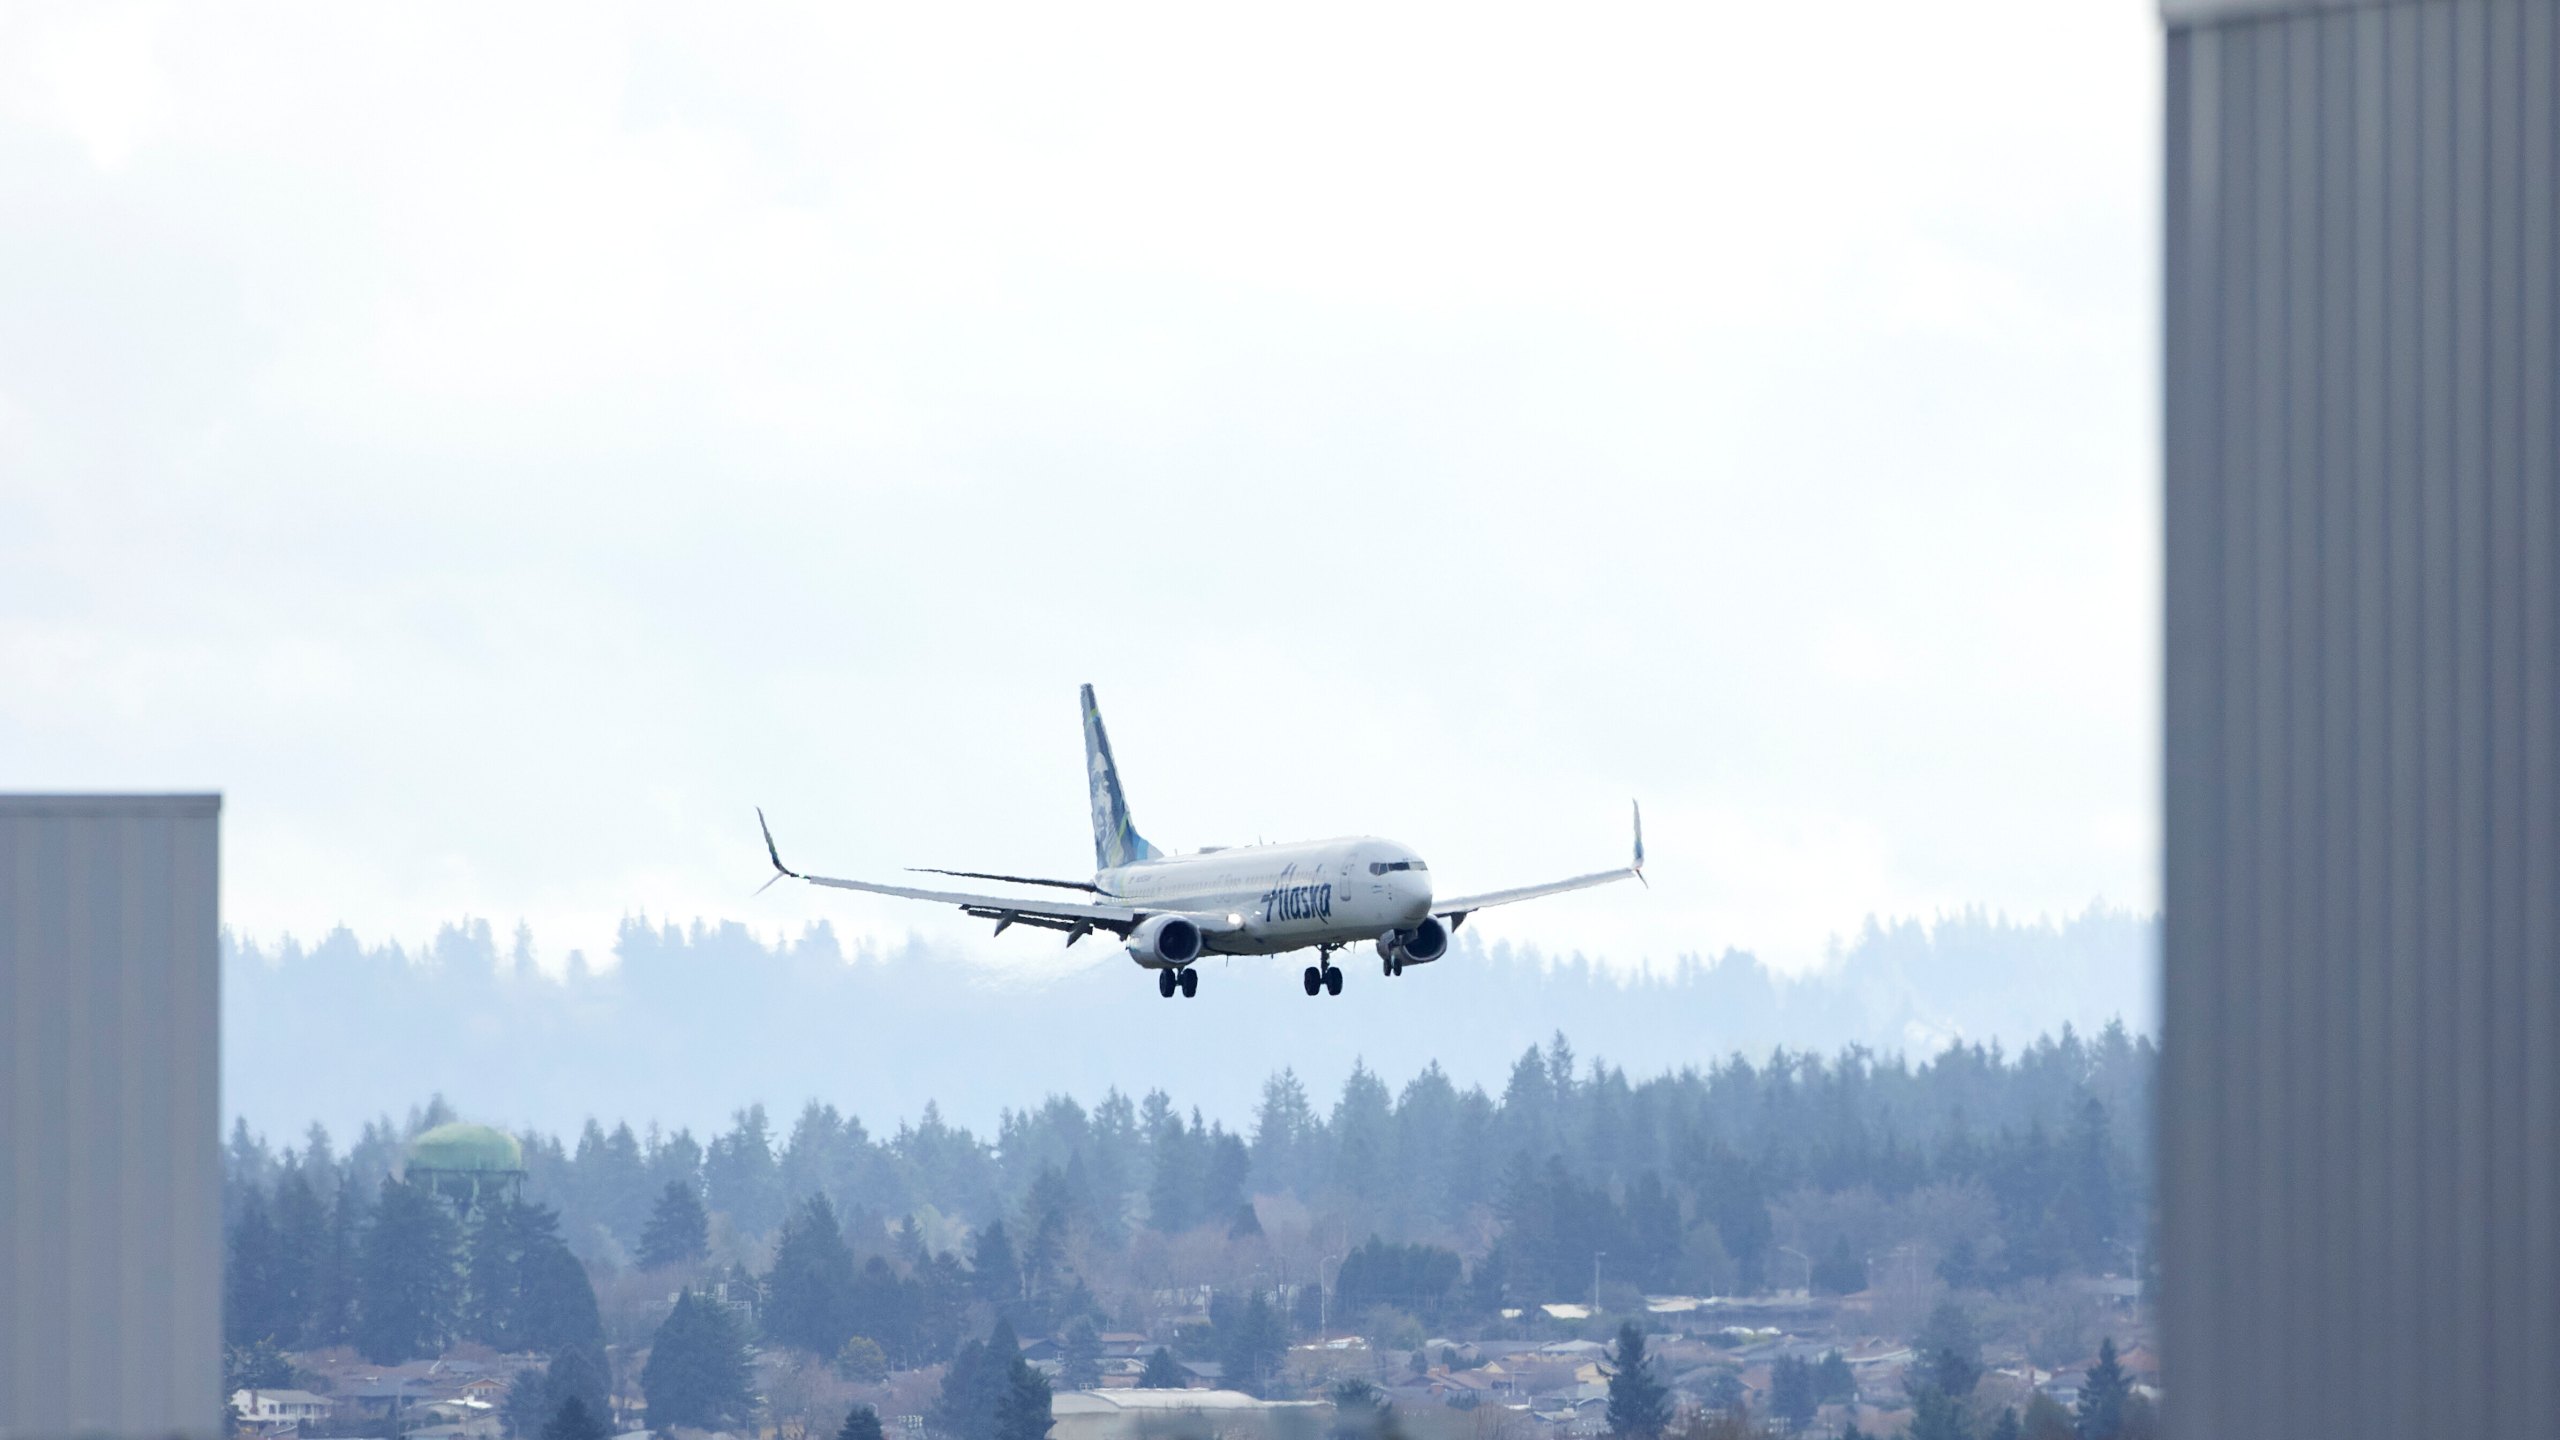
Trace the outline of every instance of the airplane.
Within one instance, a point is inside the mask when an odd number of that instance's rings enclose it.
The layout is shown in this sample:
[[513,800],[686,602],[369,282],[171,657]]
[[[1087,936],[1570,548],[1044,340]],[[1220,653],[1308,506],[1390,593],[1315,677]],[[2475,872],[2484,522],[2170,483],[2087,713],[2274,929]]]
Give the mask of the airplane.
[[1120,937],[1137,965],[1155,972],[1161,997],[1197,995],[1200,962],[1206,955],[1271,955],[1312,947],[1319,953],[1300,978],[1306,995],[1340,995],[1345,978],[1331,958],[1337,949],[1372,944],[1388,978],[1444,957],[1454,932],[1474,911],[1644,876],[1641,811],[1631,803],[1635,842],[1630,864],[1568,879],[1435,901],[1428,867],[1416,852],[1392,841],[1362,836],[1303,843],[1211,848],[1170,856],[1134,829],[1091,684],[1080,690],[1097,868],[1090,881],[915,867],[919,873],[1083,892],[1090,900],[1055,900],[958,892],[803,874],[785,866],[760,806],[757,813],[774,874],[757,893],[787,877],[820,886],[958,906],[965,914],[994,921],[996,935],[1017,924],[1064,931],[1069,947],[1098,930]]

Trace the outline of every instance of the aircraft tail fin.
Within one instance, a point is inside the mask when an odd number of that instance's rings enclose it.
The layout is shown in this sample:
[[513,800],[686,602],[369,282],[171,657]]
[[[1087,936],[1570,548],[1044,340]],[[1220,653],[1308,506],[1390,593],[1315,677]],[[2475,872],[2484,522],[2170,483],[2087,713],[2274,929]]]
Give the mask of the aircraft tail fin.
[[1138,861],[1157,858],[1161,853],[1134,830],[1091,684],[1085,684],[1080,692],[1097,866],[1098,870],[1115,868]]

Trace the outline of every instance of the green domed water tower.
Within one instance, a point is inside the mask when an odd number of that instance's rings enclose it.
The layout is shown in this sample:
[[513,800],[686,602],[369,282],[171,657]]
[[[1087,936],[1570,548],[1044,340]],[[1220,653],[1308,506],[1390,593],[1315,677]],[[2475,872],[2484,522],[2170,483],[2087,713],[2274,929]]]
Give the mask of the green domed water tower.
[[437,1126],[419,1135],[410,1145],[402,1175],[409,1183],[423,1185],[454,1206],[458,1214],[468,1217],[486,1197],[519,1198],[526,1175],[521,1146],[515,1138],[491,1126],[457,1122]]

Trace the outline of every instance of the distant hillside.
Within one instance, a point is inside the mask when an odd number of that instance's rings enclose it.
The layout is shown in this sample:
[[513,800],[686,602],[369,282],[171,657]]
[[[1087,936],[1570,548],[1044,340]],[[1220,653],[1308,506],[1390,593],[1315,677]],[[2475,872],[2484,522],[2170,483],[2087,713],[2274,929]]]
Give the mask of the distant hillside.
[[1358,1056],[1394,1084],[1434,1057],[1457,1083],[1498,1086],[1520,1052],[1561,1029],[1593,1055],[1641,1072],[1781,1046],[1829,1051],[1851,1043],[1928,1054],[1955,1035],[2017,1044],[2068,1023],[2088,1032],[2119,1016],[2139,1033],[2154,1030],[2157,920],[2098,908],[2056,925],[1975,914],[1870,927],[1815,976],[1779,980],[1744,953],[1629,977],[1600,965],[1460,942],[1448,959],[1389,982],[1355,955],[1343,997],[1310,999],[1298,992],[1295,962],[1211,961],[1198,999],[1166,1001],[1117,950],[1088,941],[1039,978],[920,948],[848,955],[824,924],[777,948],[734,925],[625,923],[614,968],[551,979],[530,964],[530,936],[502,947],[485,921],[447,927],[429,949],[369,948],[343,930],[311,948],[225,938],[223,1111],[285,1137],[318,1117],[340,1134],[438,1091],[463,1115],[510,1125],[571,1131],[590,1114],[645,1117],[707,1133],[753,1100],[787,1114],[815,1096],[886,1128],[936,1102],[950,1120],[992,1132],[998,1111],[1044,1093],[1159,1089],[1232,1125],[1245,1122],[1265,1077],[1287,1065],[1321,1092],[1336,1086]]

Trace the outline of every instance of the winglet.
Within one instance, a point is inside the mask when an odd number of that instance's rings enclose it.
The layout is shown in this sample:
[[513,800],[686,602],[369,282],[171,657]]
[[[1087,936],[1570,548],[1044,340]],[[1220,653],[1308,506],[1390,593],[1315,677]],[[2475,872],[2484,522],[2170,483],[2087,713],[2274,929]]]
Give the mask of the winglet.
[[1644,880],[1645,857],[1641,821],[1640,804],[1631,799],[1631,809],[1633,817],[1633,854],[1631,872],[1649,889],[1649,882]]
[[803,878],[787,868],[779,858],[778,849],[771,834],[769,824],[761,808],[757,807],[759,823],[772,865],[777,873],[754,893],[759,894],[782,878]]

